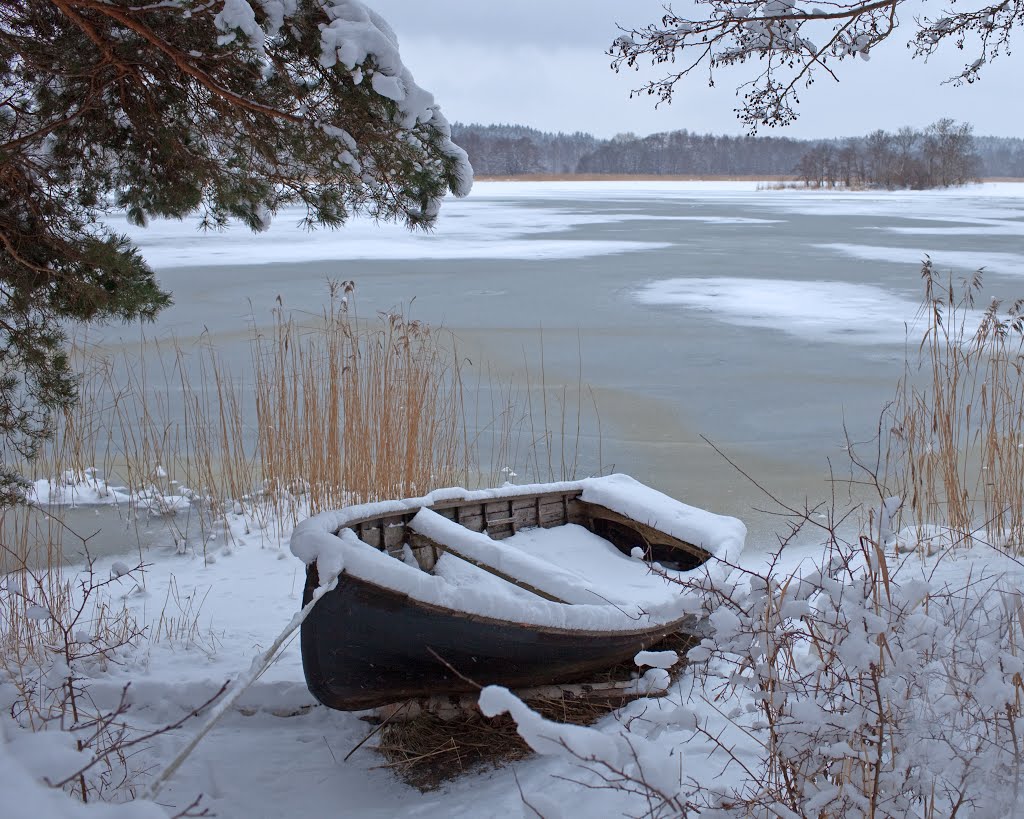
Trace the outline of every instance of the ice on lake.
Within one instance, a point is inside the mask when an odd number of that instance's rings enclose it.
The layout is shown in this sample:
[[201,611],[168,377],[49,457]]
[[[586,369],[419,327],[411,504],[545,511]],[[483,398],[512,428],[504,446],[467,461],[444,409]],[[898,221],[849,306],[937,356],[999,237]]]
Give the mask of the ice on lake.
[[[412,301],[413,317],[453,329],[473,373],[520,383],[537,378],[542,349],[546,382],[555,390],[590,384],[602,420],[583,418],[580,471],[617,468],[698,505],[742,516],[755,492],[700,437],[710,438],[758,475],[770,475],[781,492],[828,492],[826,459],[844,458],[845,432],[870,434],[893,391],[915,331],[911,325],[921,297],[920,266],[927,253],[940,276],[957,279],[985,266],[986,294],[1010,300],[1022,294],[1024,185],[999,182],[945,191],[835,192],[759,189],[755,182],[643,182],[480,182],[468,199],[447,201],[434,233],[411,233],[402,227],[357,220],[338,232],[303,230],[298,210],[280,213],[267,233],[255,234],[236,226],[224,233],[201,234],[194,221],[154,221],[146,230],[115,223],[133,235],[176,301],[147,333],[191,345],[215,344],[236,373],[248,370],[248,332],[267,326],[278,300],[295,311],[317,314],[327,299],[326,279],[354,279],[359,313],[368,317]],[[137,343],[138,331],[106,327],[97,337],[106,344]],[[524,480],[544,478],[511,464]]]
[[917,301],[878,286],[843,282],[812,282],[777,279],[710,278],[666,279],[643,286],[636,293],[637,302],[648,305],[676,306],[699,310],[728,323],[748,327],[779,330],[804,340],[849,343],[884,344],[901,343],[906,339],[905,323],[913,321],[919,305]]
[[[929,256],[938,270],[948,269],[962,272],[983,269],[990,272],[1017,276],[1024,275],[1024,254],[978,250],[958,250],[940,249],[933,252],[928,249],[936,240],[916,238],[918,234],[914,233],[912,238],[903,239],[903,246],[880,246],[838,243],[818,245],[821,249],[830,250],[864,260],[902,263],[907,264],[919,264],[925,255]],[[936,231],[933,236],[966,235],[954,228],[948,231]],[[997,234],[993,233],[987,234],[978,233],[972,235],[1019,235],[1015,233]]]

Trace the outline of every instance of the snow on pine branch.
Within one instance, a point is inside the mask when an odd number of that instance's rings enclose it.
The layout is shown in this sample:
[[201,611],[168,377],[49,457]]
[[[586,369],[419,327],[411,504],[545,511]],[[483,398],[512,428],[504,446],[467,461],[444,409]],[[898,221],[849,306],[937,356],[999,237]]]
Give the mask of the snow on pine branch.
[[[432,95],[418,86],[400,56],[398,40],[393,30],[381,16],[357,0],[316,0],[330,22],[320,26],[321,66],[328,69],[339,63],[353,73],[357,86],[367,76],[375,92],[398,103],[404,127],[410,128],[418,123],[431,121],[438,114]],[[247,0],[224,0],[223,7],[215,18],[217,30],[224,32],[218,39],[219,44],[232,43],[238,33],[244,34],[254,49],[265,54],[267,42],[275,37],[288,19],[299,11],[299,0],[257,0],[266,22],[261,25],[253,8]],[[364,68],[371,61],[373,69]]]
[[[199,210],[205,227],[224,227],[233,216],[255,230],[265,230],[272,215],[287,204],[306,204],[309,225],[338,226],[355,213],[429,228],[449,190],[460,197],[471,190],[473,172],[465,152],[452,142],[450,125],[430,93],[418,85],[402,58],[394,31],[379,15],[357,0],[171,0],[143,7],[69,0],[48,30],[33,11],[43,0],[23,4],[0,0],[10,21],[0,40],[23,59],[10,60],[2,82],[6,97],[33,100],[18,117],[0,118],[0,144],[16,146],[23,155],[39,154],[47,136],[55,140],[48,153],[65,158],[71,177],[90,180],[88,207],[105,205],[108,192],[134,223],[143,224],[152,216],[181,217]],[[81,65],[57,62],[57,81],[49,82],[37,67],[49,52],[79,50]]]
[[[633,92],[657,96],[660,102],[671,102],[677,83],[701,67],[712,85],[718,70],[757,59],[758,68],[753,76],[739,82],[745,94],[737,115],[755,131],[759,125],[787,125],[797,118],[798,91],[811,84],[822,71],[836,80],[837,63],[852,57],[868,60],[872,49],[883,43],[899,25],[898,11],[905,0],[859,0],[852,2],[799,3],[795,0],[696,0],[696,8],[705,10],[704,15],[691,18],[678,15],[668,6],[661,22],[623,32],[610,47],[614,70],[639,67],[640,62],[672,66],[663,78],[649,81]],[[944,10],[939,18],[915,17],[916,30],[909,44],[914,56],[928,57],[947,41],[961,50],[974,48],[974,59],[949,80],[956,84],[975,81],[983,65],[1007,50],[1013,30],[1024,22],[1024,0],[1008,0],[970,10]]]
[[[396,121],[404,131],[411,132],[420,124],[431,126],[443,135],[441,150],[456,166],[452,191],[456,196],[466,196],[471,189],[473,173],[465,152],[451,141],[450,126],[431,94],[419,86],[401,58],[398,39],[390,25],[378,14],[357,0],[309,0],[321,8],[329,22],[320,25],[320,66],[327,70],[339,65],[346,69],[357,86],[367,81],[375,93],[394,102],[399,112]],[[258,23],[256,12],[247,0],[224,0],[223,7],[215,19],[217,30],[224,32],[218,39],[219,44],[231,43],[237,31],[244,35],[257,52],[262,54],[288,21],[299,13],[307,3],[296,0],[256,0],[264,23]],[[330,122],[319,122],[320,128],[343,144],[339,157],[357,173],[362,173],[356,142],[347,131]],[[427,218],[434,216],[440,203],[439,198],[425,209]],[[267,60],[266,71],[273,71],[273,62]],[[410,133],[403,138],[408,142],[416,142]]]

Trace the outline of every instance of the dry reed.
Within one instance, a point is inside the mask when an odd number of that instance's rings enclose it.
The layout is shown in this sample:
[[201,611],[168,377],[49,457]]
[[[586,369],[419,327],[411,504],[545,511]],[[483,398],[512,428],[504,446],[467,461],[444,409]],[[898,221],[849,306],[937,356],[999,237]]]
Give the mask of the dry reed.
[[937,534],[944,543],[966,545],[982,540],[1019,553],[1024,549],[1024,310],[1024,300],[1017,300],[1005,312],[995,299],[983,310],[975,309],[982,283],[980,272],[957,287],[952,282],[938,283],[930,260],[922,268],[926,299],[918,316],[923,324],[922,339],[900,382],[895,399],[883,414],[877,463],[855,462],[870,474],[883,497],[893,496],[902,500],[902,523],[915,527],[918,546]]
[[[81,400],[59,420],[57,432],[42,458],[23,467],[25,472],[48,475],[58,484],[80,485],[89,477],[101,488],[120,483],[121,493],[146,500],[149,513],[185,508],[205,537],[227,508],[260,519],[264,526],[283,513],[290,518],[361,500],[421,494],[440,486],[494,478],[478,465],[478,434],[471,439],[462,370],[455,336],[393,311],[362,322],[351,308],[352,282],[331,283],[329,303],[317,319],[302,322],[279,305],[270,331],[252,337],[251,369],[237,377],[209,343],[201,343],[193,350],[144,340],[137,351],[111,356],[81,340],[72,349],[79,371]],[[485,424],[493,458],[511,455],[508,440],[523,417],[510,405],[494,408],[495,418]],[[175,526],[175,515],[167,514],[167,525]],[[511,388],[501,395],[511,403]],[[123,510],[130,522],[134,510]]]
[[494,484],[515,479],[519,470],[534,480],[572,479],[580,468],[579,445],[584,390],[579,372],[576,384],[549,384],[541,343],[539,385],[530,382],[530,365],[523,360],[528,382],[521,388],[499,383],[487,366],[475,367],[475,383],[466,388],[466,367],[454,335],[393,310],[365,320],[356,315],[352,282],[330,282],[328,302],[320,316],[298,318],[279,303],[270,329],[252,334],[250,360],[240,373],[233,372],[205,337],[192,347],[141,339],[139,347],[112,354],[79,338],[70,351],[80,374],[80,401],[59,419],[54,438],[36,463],[22,465],[23,473],[50,476],[55,485],[76,488],[91,482],[97,492],[131,498],[120,510],[129,529],[140,519],[159,515],[182,550],[208,541],[212,533],[227,535],[224,512],[242,514],[273,534],[272,524],[352,502],[423,494],[438,486]]
[[394,312],[381,315],[377,324],[362,324],[350,307],[352,283],[332,284],[330,303],[314,325],[306,327],[277,309],[275,326],[269,336],[257,338],[254,347],[257,424],[262,475],[273,491],[290,496],[302,495],[310,513],[354,502],[422,494],[435,487],[460,483],[469,478],[471,454],[467,430],[461,368],[454,336]]

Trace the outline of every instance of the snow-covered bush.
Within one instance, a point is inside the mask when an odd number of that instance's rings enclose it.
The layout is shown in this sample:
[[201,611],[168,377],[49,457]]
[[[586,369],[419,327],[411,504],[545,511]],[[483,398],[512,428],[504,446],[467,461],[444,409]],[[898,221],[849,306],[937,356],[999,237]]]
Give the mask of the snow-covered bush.
[[719,599],[711,618],[712,635],[690,653],[693,660],[711,660],[705,670],[708,690],[756,703],[759,719],[749,726],[761,740],[765,759],[757,777],[729,799],[759,814],[854,816],[949,816],[958,812],[986,816],[1011,816],[1018,803],[1024,662],[1020,655],[1024,610],[1019,592],[1002,587],[998,576],[984,574],[940,580],[923,572],[915,560],[891,569],[877,544],[864,536],[856,547],[834,544],[820,566],[806,573],[780,577],[771,573],[737,572],[730,588],[710,592]]
[[561,726],[541,719],[507,693],[488,688],[480,700],[485,713],[510,712],[523,736],[538,752],[561,755],[579,765],[579,782],[591,788],[609,788],[642,800],[646,816],[666,816],[700,812],[701,816],[873,817],[1010,816],[1021,809],[1024,672],[1024,603],[1020,592],[993,572],[977,571],[978,560],[943,569],[914,557],[891,567],[875,540],[865,537],[853,545],[833,540],[818,565],[793,572],[735,568],[725,581],[698,580],[710,611],[708,636],[688,654],[696,669],[689,701],[651,700],[623,711],[618,725],[596,729]]

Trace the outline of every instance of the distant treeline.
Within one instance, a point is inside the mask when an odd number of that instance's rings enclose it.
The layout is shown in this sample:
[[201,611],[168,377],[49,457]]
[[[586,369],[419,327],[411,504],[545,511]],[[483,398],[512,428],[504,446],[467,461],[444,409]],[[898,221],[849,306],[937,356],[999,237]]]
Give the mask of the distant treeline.
[[[901,160],[914,156],[928,166],[925,137],[945,121],[948,131],[966,128],[970,146],[966,153],[974,156],[968,175],[991,177],[1024,177],[1024,138],[970,137],[970,128],[944,120],[922,131],[904,128],[894,134],[878,132],[863,138],[828,140],[800,140],[784,137],[742,137],[693,133],[683,130],[642,137],[623,133],[611,139],[598,139],[588,133],[548,133],[517,125],[453,125],[454,140],[467,151],[477,175],[571,174],[777,176],[810,177],[812,184],[829,184],[830,177],[838,184],[875,184],[886,186],[924,185],[910,163],[884,166],[891,170],[873,180],[884,164],[868,165],[867,154],[888,145],[888,150]],[[907,131],[916,135],[908,152],[903,147],[909,138]],[[854,152],[861,157],[860,166],[853,162]],[[852,164],[848,183],[845,177],[847,166]],[[818,167],[833,169],[818,174]],[[810,167],[816,167],[813,174],[805,173]]]
[[982,162],[976,148],[971,126],[944,117],[921,131],[907,126],[893,133],[878,130],[863,138],[818,143],[807,150],[797,165],[796,174],[807,186],[824,187],[873,187],[921,189],[962,185],[978,179],[981,175]]
[[603,142],[589,134],[578,132],[571,134],[549,133],[518,125],[464,125],[457,123],[452,126],[454,141],[467,152],[476,174],[501,176],[533,174],[577,174],[581,159],[595,151]]

